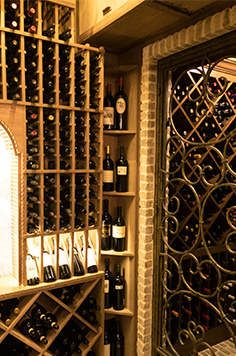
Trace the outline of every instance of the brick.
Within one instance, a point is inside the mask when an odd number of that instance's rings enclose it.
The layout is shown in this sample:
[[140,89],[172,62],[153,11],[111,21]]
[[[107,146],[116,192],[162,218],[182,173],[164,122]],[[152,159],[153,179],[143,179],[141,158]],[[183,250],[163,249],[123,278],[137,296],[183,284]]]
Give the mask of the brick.
[[152,260],[146,261],[148,260],[145,260],[139,259],[139,266],[145,268],[149,268],[153,266],[153,264]]
[[150,325],[145,327],[144,327],[140,325],[138,325],[138,332],[143,335],[150,335],[151,333],[151,327]]
[[152,318],[146,319],[143,318],[138,315],[137,320],[138,324],[139,324],[144,327],[146,327],[150,325],[152,325]]

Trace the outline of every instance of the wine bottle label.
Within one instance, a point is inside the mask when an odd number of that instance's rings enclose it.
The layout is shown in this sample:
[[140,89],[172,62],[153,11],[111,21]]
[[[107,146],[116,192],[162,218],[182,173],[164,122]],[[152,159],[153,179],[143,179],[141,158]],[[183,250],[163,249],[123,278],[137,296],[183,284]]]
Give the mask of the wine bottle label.
[[87,253],[87,267],[89,268],[91,266],[96,266],[96,263],[92,248],[88,248]]
[[102,228],[101,235],[102,233],[102,238],[109,238],[111,235],[112,226],[109,224],[105,224],[103,220],[102,223]]
[[52,258],[50,254],[48,253],[44,253],[43,256],[43,263],[44,267],[47,266],[53,266]]
[[104,354],[102,355],[106,356],[110,356],[110,353],[111,345],[109,344],[105,345],[104,346]]
[[31,256],[27,256],[27,261],[26,259],[27,267],[27,280],[28,280],[32,278],[38,277],[38,273],[35,261]]
[[125,166],[117,166],[117,175],[127,175],[127,167]]
[[113,170],[104,170],[103,173],[103,182],[106,183],[113,183],[113,174],[114,174]]
[[114,125],[114,108],[112,107],[104,107],[104,125]]
[[109,280],[105,280],[104,283],[104,293],[109,293]]
[[115,285],[115,289],[118,290],[123,290],[123,285]]
[[124,99],[123,98],[119,98],[116,102],[116,110],[118,114],[123,114],[125,112],[126,108],[126,103]]
[[64,265],[68,265],[67,259],[66,258],[65,251],[63,249],[59,249],[59,264],[60,266]]
[[126,230],[125,226],[112,226],[112,234],[113,238],[125,238],[125,230]]

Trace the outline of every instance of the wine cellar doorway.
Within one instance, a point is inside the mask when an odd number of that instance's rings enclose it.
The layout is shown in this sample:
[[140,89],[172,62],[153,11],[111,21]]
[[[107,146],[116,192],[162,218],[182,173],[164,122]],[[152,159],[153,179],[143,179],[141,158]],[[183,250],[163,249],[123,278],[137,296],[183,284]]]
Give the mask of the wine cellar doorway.
[[154,322],[157,338],[157,355],[171,355],[186,356],[199,355],[204,349],[207,355],[217,355],[214,345],[229,339],[234,349],[236,344],[236,299],[235,295],[236,281],[236,201],[236,157],[235,153],[236,133],[236,69],[235,40],[231,34],[197,47],[160,61],[158,65],[158,73],[161,95],[158,99],[157,107],[160,120],[157,126],[157,150],[159,159],[156,163],[156,191],[155,195],[157,210],[155,222],[155,239],[154,260],[158,261],[154,269]]

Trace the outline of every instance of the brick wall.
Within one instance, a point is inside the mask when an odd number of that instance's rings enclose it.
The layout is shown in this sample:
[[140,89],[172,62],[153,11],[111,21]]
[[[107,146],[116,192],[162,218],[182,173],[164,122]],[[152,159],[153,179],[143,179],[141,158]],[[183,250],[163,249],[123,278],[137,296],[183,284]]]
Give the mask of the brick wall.
[[157,65],[157,61],[160,59],[194,46],[212,39],[236,29],[236,5],[203,20],[198,23],[146,47],[143,50],[143,58],[141,78],[141,90],[140,143],[140,184],[139,221],[139,245],[138,268],[138,303],[137,318],[138,322],[137,329],[137,356],[150,356],[152,347],[152,291],[153,281],[152,277],[153,245],[154,224],[153,226],[154,206],[154,191],[155,153],[156,108]]

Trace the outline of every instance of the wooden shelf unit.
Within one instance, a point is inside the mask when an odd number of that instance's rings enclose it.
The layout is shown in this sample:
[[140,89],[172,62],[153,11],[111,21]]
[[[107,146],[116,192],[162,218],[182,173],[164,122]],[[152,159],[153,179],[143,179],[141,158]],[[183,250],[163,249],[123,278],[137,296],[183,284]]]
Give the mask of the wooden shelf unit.
[[124,90],[128,97],[128,129],[123,131],[115,130],[104,130],[104,152],[106,146],[110,145],[110,157],[115,162],[119,158],[120,146],[124,146],[125,157],[129,164],[128,193],[107,192],[103,192],[103,198],[109,200],[109,212],[114,220],[117,215],[117,206],[122,206],[122,214],[126,224],[126,240],[125,251],[121,252],[117,252],[113,250],[107,251],[101,251],[101,258],[102,266],[105,267],[105,258],[110,258],[110,269],[113,275],[116,276],[116,265],[121,263],[121,270],[126,281],[125,288],[125,309],[117,311],[112,308],[105,310],[105,319],[115,318],[121,322],[121,329],[125,339],[125,355],[136,355],[136,337],[137,319],[136,314],[137,292],[137,250],[138,232],[137,228],[138,216],[138,182],[137,178],[139,169],[138,164],[139,116],[138,102],[139,102],[140,75],[138,67],[131,67],[130,70],[122,70],[122,67],[115,67],[113,71],[105,66],[105,77],[104,84],[111,83],[113,97],[118,90],[118,75],[124,76]]
[[[102,212],[102,170],[103,148],[103,111],[104,49],[75,43],[75,1],[47,1],[41,0],[35,1],[36,11],[34,24],[37,29],[33,35],[25,29],[24,0],[19,0],[17,14],[18,27],[14,30],[5,26],[5,0],[0,0],[0,28],[1,34],[0,57],[1,61],[0,72],[0,106],[1,110],[0,133],[12,156],[12,210],[12,256],[13,271],[12,275],[0,278],[0,301],[15,297],[20,298],[21,313],[8,327],[0,320],[0,344],[9,334],[29,345],[29,356],[54,356],[48,349],[57,334],[50,336],[50,342],[44,347],[33,342],[19,332],[17,325],[26,311],[36,299],[42,299],[45,306],[54,305],[53,310],[61,310],[63,315],[59,315],[60,331],[73,316],[88,331],[89,345],[82,348],[82,355],[86,355],[92,346],[97,356],[103,356],[103,325],[104,321],[103,310],[103,279],[104,273],[101,269],[100,236]],[[80,283],[85,294],[94,294],[101,309],[98,316],[101,326],[97,329],[75,314],[75,309],[65,305],[47,291],[53,289],[72,285]],[[28,182],[29,177],[36,178],[38,184],[36,188],[38,197],[38,228],[31,233],[26,232],[29,208],[36,205],[27,201],[27,194],[31,189]],[[9,39],[17,39],[18,43],[17,57],[20,65],[16,70],[20,84],[18,90],[20,97],[17,101],[10,97],[9,83],[13,75],[10,69],[12,56],[8,47]],[[32,247],[32,242],[37,252],[37,264],[39,272],[40,284],[33,286],[27,286],[26,256],[28,248]],[[51,185],[55,192],[53,207],[53,228],[45,229],[44,224],[45,220],[46,194],[49,188],[45,182],[46,175],[53,175],[55,182]],[[70,177],[69,221],[65,228],[60,226],[62,195],[62,179]],[[44,265],[43,252],[45,248],[51,253],[57,281],[50,283],[44,283]],[[59,277],[59,248],[61,244],[66,252],[66,258],[71,271],[71,278],[64,280]],[[74,276],[74,247],[78,247],[85,274],[81,276]],[[89,244],[93,247],[93,252],[99,271],[95,273],[87,273]],[[82,216],[76,212],[75,203],[82,204],[86,210],[83,227],[77,227],[74,218]],[[64,41],[59,38],[60,34],[67,29],[71,30],[71,37]],[[76,197],[76,188],[81,188],[88,197],[83,200]],[[90,157],[97,166],[91,167],[89,148],[92,144],[96,149],[96,154]],[[56,31],[51,38],[42,34],[51,25]],[[36,123],[29,123],[29,114],[32,110],[39,117]],[[35,156],[27,153],[31,144],[37,147],[38,152]],[[38,131],[38,137],[30,139],[27,128]],[[38,164],[38,169],[29,169],[27,165],[31,159]],[[47,157],[44,145],[53,146],[54,151]],[[69,123],[62,126],[61,119],[64,114],[69,115]],[[32,77],[38,83],[34,89],[29,88],[29,81]],[[37,46],[35,55],[28,53],[32,42]],[[70,169],[62,169],[60,164],[63,159],[70,165]],[[52,131],[54,136],[51,140],[46,138],[45,129]],[[52,79],[53,84],[47,98],[46,91],[47,84]],[[53,56],[49,59],[46,50],[50,45],[53,49]],[[64,157],[61,150],[63,145],[71,151]],[[80,145],[84,151],[81,155],[76,155],[76,149]],[[87,182],[81,185],[77,181],[77,177],[83,177]],[[37,69],[30,72],[29,67],[34,60]],[[69,91],[63,94],[64,82],[69,84]],[[62,135],[69,131],[69,139],[63,142]],[[47,125],[47,115],[53,115],[54,120]],[[94,203],[96,211],[89,211],[90,202]],[[91,188],[95,191],[96,197],[89,197]],[[96,179],[95,184],[89,180],[92,174]],[[51,74],[47,64],[53,64],[53,70]],[[79,117],[83,117],[84,123],[78,125]],[[63,73],[64,67],[68,67],[64,80]],[[37,100],[31,101],[32,95],[37,95]],[[82,131],[84,138],[76,139]],[[82,298],[77,301],[77,307],[82,303]],[[68,51],[68,57],[64,57],[64,50]],[[49,104],[48,97],[53,97],[53,101]],[[95,118],[94,126],[90,121]],[[90,217],[95,219],[90,223]],[[54,168],[49,164],[53,162]]]

